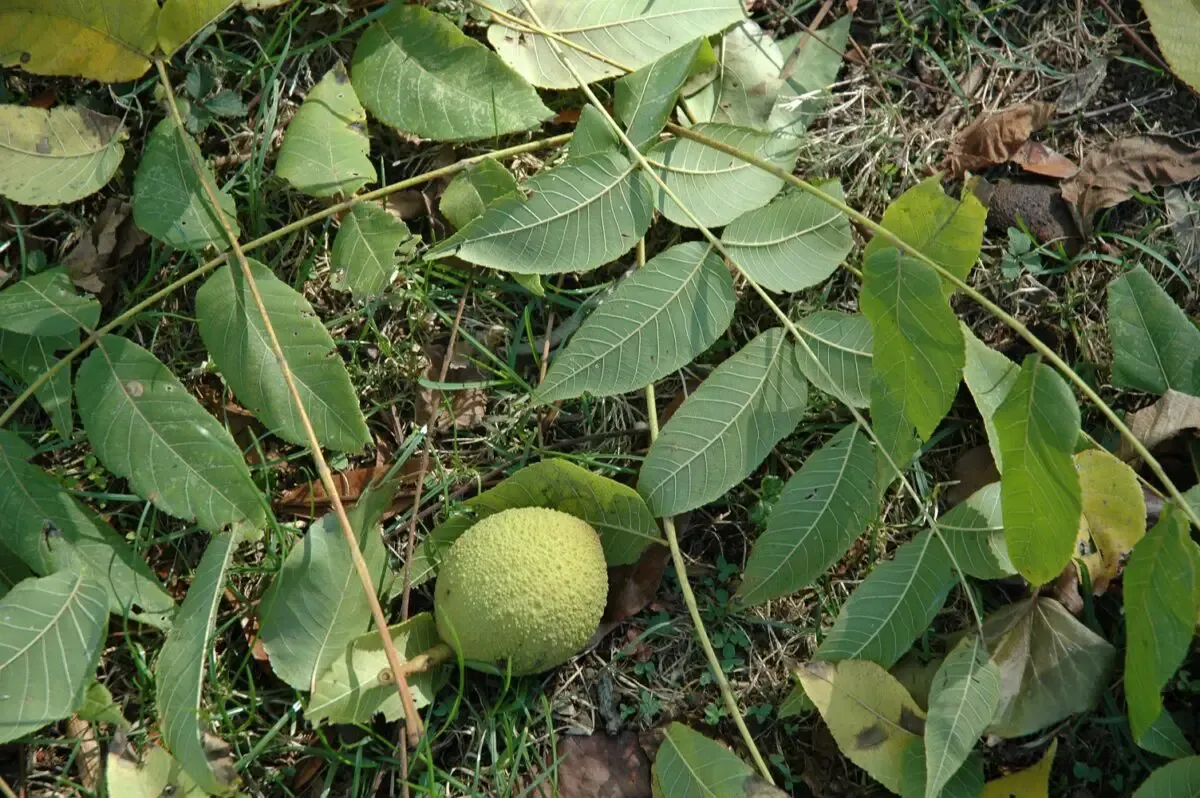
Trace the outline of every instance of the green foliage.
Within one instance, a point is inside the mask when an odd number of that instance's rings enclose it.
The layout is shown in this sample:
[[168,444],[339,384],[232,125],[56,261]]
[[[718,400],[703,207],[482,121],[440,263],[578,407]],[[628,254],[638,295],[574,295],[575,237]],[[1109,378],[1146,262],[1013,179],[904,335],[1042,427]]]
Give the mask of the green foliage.
[[495,160],[486,159],[468,167],[455,176],[443,192],[439,208],[442,213],[456,229],[460,229],[482,214],[488,205],[500,198],[517,192],[517,182],[510,172]]
[[373,22],[357,43],[351,70],[353,86],[362,102],[378,119],[402,132],[440,140],[476,140],[529,129],[551,115],[532,88],[485,47],[461,32],[447,19],[420,6],[399,5]]
[[[196,294],[196,315],[200,334],[222,374],[241,401],[278,436],[299,445],[307,445],[308,439],[250,286],[251,282],[238,267],[225,266],[213,274]],[[369,440],[369,434],[344,362],[336,356],[334,341],[305,297],[275,276],[264,264],[249,260],[251,276],[291,370],[302,403],[320,443],[338,451],[360,451]]]
[[1055,578],[1070,559],[1078,532],[1082,508],[1079,481],[1072,457],[1080,428],[1080,413],[1069,388],[1060,376],[1034,356],[1030,356],[995,414],[994,422],[1004,466],[1001,488],[1006,545],[1014,566],[1031,584],[1040,585]]
[[938,528],[953,560],[966,575],[981,579],[1001,579],[1018,573],[1009,556],[1005,540],[1001,502],[1001,486],[996,482],[980,489],[939,519]]
[[704,42],[702,38],[697,38],[614,82],[614,110],[618,118],[625,123],[627,137],[643,151],[656,140],[665,125]]
[[207,794],[197,786],[174,758],[162,748],[152,747],[145,753],[144,760],[140,765],[115,753],[109,753],[107,758],[105,782],[109,795],[133,798],[158,798],[167,792],[175,798],[197,798]]
[[873,338],[870,322],[860,314],[848,314],[835,311],[819,311],[799,320],[797,326],[803,340],[797,342],[796,351],[800,370],[813,386],[852,407],[868,407],[870,403],[870,388],[873,378],[872,360]]
[[3,645],[0,649],[0,742],[8,742],[72,714],[81,703],[102,646],[107,628],[106,596],[103,584],[85,572],[63,570],[38,579],[28,579],[15,586],[0,602],[0,618],[4,620]]
[[[4,331],[0,331],[0,362],[29,384],[39,378],[58,362],[58,353],[75,348],[78,342],[78,334],[59,336],[36,336]],[[50,417],[56,432],[64,439],[70,439],[74,425],[71,400],[71,375],[69,369],[60,370],[35,393],[36,399]],[[0,293],[0,303],[3,297]]]
[[619,394],[647,386],[684,366],[711,346],[728,326],[734,314],[735,296],[730,272],[714,249],[708,244],[689,242],[666,249],[620,283],[612,295],[584,321],[563,352],[557,356],[535,395],[543,403],[590,394],[600,396]]
[[1003,468],[1003,453],[999,435],[996,429],[995,418],[996,413],[1019,376],[1021,369],[1004,355],[986,346],[963,323],[962,327],[965,346],[965,361],[963,376],[982,417],[993,459],[998,469]]
[[1161,395],[1170,389],[1194,395],[1200,393],[1200,331],[1143,268],[1137,267],[1111,283],[1109,287],[1109,327],[1114,353],[1112,376],[1114,384]]
[[722,794],[754,796],[758,798],[772,798],[786,794],[769,786],[756,777],[753,770],[725,747],[676,721],[667,728],[653,767],[655,792],[674,798],[704,797]]
[[100,305],[94,298],[76,294],[64,269],[52,269],[32,276],[0,292],[0,329],[27,336],[56,337],[75,333],[81,328],[92,328],[100,317]]
[[200,788],[211,794],[225,794],[232,785],[211,767],[207,752],[207,723],[203,722],[202,696],[218,607],[224,588],[226,572],[241,535],[241,530],[218,533],[212,537],[198,566],[173,628],[162,647],[154,671],[157,711],[163,738],[169,750],[180,763],[187,774]]
[[737,593],[739,599],[749,606],[792,593],[810,584],[843,555],[850,545],[864,530],[876,508],[873,478],[874,455],[867,437],[856,425],[847,425],[808,459],[800,470],[788,480],[769,518],[766,530],[754,544]]
[[1001,688],[1001,672],[992,660],[982,639],[972,633],[951,651],[935,675],[930,694],[924,741],[926,757],[926,795],[939,795],[968,760],[976,742],[990,723],[998,706]]
[[376,181],[377,175],[369,157],[369,140],[366,133],[367,116],[355,93],[344,64],[338,62],[310,92],[288,126],[276,163],[276,173],[299,191],[317,197],[353,194],[365,185]]
[[390,285],[397,275],[397,249],[411,236],[405,224],[387,211],[374,204],[360,202],[345,216],[335,238],[331,255],[331,266],[335,271],[335,282],[338,287],[348,288],[357,300],[378,295]]
[[1155,771],[1133,794],[1133,798],[1195,798],[1200,792],[1195,785],[1200,784],[1200,756],[1191,756],[1171,762]]
[[670,516],[691,510],[715,500],[757,468],[779,441],[792,432],[807,405],[807,384],[797,367],[793,343],[780,327],[763,332],[733,356],[717,367],[672,417],[650,449],[639,475],[638,490],[657,516]]

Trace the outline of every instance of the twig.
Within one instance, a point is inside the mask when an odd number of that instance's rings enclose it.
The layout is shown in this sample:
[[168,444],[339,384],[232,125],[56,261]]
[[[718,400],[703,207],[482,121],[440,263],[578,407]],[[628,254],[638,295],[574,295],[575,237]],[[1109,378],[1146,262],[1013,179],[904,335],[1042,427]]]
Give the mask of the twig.
[[[285,237],[314,223],[347,211],[359,204],[381,198],[393,193],[444,177],[451,176],[480,161],[500,159],[563,144],[571,140],[573,133],[566,133],[466,158],[449,165],[405,179],[337,203],[286,225],[242,245],[242,252],[249,252]],[[0,416],[0,428],[12,419],[21,406],[60,371],[66,367],[107,333],[129,322],[138,314],[169,296],[182,287],[228,262],[228,254],[222,254],[175,280],[129,308],[87,336],[79,345],[62,357],[44,373],[30,383],[27,387]]]
[[1126,37],[1132,42],[1158,66],[1166,72],[1174,74],[1166,63],[1144,40],[1134,29],[1125,22],[1105,0],[1096,0],[1106,12],[1115,25],[1121,28]]
[[[351,554],[352,561],[363,588],[403,705],[407,732],[411,743],[415,744],[422,732],[414,701],[402,671],[402,663],[390,634],[387,621],[377,596],[374,580],[362,555],[354,528],[347,515],[315,431],[303,403],[294,378],[255,280],[250,265],[234,231],[219,202],[219,195],[197,153],[191,147],[184,147],[192,167],[211,205],[212,212],[225,233],[259,314],[277,362],[309,444],[320,479],[328,495]],[[184,126],[165,65],[160,58],[155,62],[173,121],[180,136],[184,135]]]
[[[821,23],[832,7],[833,0],[825,0],[810,24],[803,25],[804,33],[785,62],[780,71],[779,77],[784,80],[788,79],[794,70],[807,43],[814,38],[815,29],[819,28]],[[818,38],[819,42],[827,47],[829,45]]]

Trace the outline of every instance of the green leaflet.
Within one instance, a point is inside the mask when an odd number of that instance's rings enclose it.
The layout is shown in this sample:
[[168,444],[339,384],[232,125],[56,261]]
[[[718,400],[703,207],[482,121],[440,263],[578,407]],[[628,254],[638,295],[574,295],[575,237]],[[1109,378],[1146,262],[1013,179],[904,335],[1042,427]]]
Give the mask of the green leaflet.
[[[227,265],[214,272],[196,294],[196,316],[201,337],[221,372],[241,402],[270,429],[284,439],[304,447],[309,441],[242,269]],[[341,451],[360,451],[369,441],[369,434],[344,362],[337,352],[333,340],[305,297],[275,276],[267,266],[250,259],[250,269],[293,377],[305,410],[322,445]]]
[[50,109],[0,104],[0,194],[24,205],[55,205],[75,201],[98,191],[113,177],[124,156],[123,141],[129,137],[120,119],[100,114],[86,108],[62,106]]
[[77,294],[65,269],[55,268],[33,275],[14,284],[0,292],[0,329],[24,335],[37,336],[64,336],[75,333],[81,328],[90,329],[98,323],[101,307],[94,298]]
[[1171,389],[1193,395],[1200,395],[1200,333],[1195,326],[1145,269],[1138,266],[1109,285],[1108,321],[1114,354],[1112,377],[1114,385],[1162,394]]
[[870,388],[873,377],[872,360],[873,335],[869,321],[860,314],[847,314],[834,311],[818,311],[799,320],[796,325],[807,345],[797,343],[796,348],[798,363],[802,372],[813,386],[854,407],[867,407],[870,403]]
[[35,572],[44,576],[69,568],[83,571],[104,588],[107,610],[161,628],[169,627],[175,607],[173,600],[138,553],[96,513],[75,499],[41,469],[25,461],[32,454],[20,439],[11,433],[0,429],[0,518],[4,518],[3,539],[6,554],[9,550]]
[[676,721],[668,727],[654,764],[654,778],[655,794],[678,798],[745,795],[757,798],[781,798],[786,794],[759,780],[753,770],[727,748]]
[[[961,201],[947,196],[942,188],[940,175],[935,175],[907,190],[886,209],[881,220],[882,226],[950,272],[961,280],[965,280],[980,254],[987,210],[971,191],[965,191]],[[892,243],[877,235],[866,246],[863,259],[868,262],[875,255],[893,247]],[[942,287],[947,295],[955,289],[945,281]]]
[[926,780],[925,794],[937,796],[967,761],[977,741],[991,722],[1000,700],[1000,670],[991,660],[985,644],[977,635],[969,635],[951,651],[935,675],[931,690],[925,730]]
[[398,5],[371,24],[356,45],[351,71],[354,88],[363,104],[381,121],[407,134],[444,141],[478,140],[530,129],[552,115],[529,85],[485,47],[461,32],[450,20],[420,6]]
[[486,159],[469,166],[454,177],[444,191],[438,208],[456,229],[461,229],[484,212],[488,205],[500,198],[517,192],[517,183],[514,177],[503,165],[492,159]]
[[749,606],[792,593],[811,584],[848,549],[851,544],[865,529],[876,510],[874,479],[874,453],[867,437],[853,423],[845,427],[820,449],[808,457],[799,471],[788,480],[768,520],[766,530],[753,545],[736,597]]
[[944,547],[928,530],[897,549],[893,559],[879,563],[856,589],[842,608],[834,625],[813,656],[817,659],[833,662],[851,659],[867,660],[888,668],[896,663],[927,628],[943,606],[949,591],[957,581]]
[[240,0],[164,0],[157,22],[157,35],[158,45],[162,52],[169,56],[184,45],[194,36],[210,24],[214,23],[232,6]]
[[476,521],[502,510],[521,507],[546,507],[568,513],[586,521],[598,531],[608,565],[626,565],[637,562],[642,550],[652,542],[663,542],[653,515],[640,495],[630,487],[589,471],[565,459],[548,459],[524,467],[498,485],[464,502],[470,513],[453,517],[435,528],[415,554],[411,571],[414,584],[431,577],[443,550]]
[[376,171],[369,157],[369,140],[366,133],[367,116],[352,86],[344,64],[338,62],[309,93],[288,126],[276,162],[276,173],[298,190],[315,197],[324,197],[337,195],[350,196],[367,184],[377,181]]
[[1191,645],[1200,608],[1200,558],[1191,539],[1189,526],[1182,512],[1168,507],[1156,524],[1136,545],[1124,573],[1124,602],[1126,617],[1125,690],[1133,736],[1140,743],[1163,713],[1161,692],[1181,665]]
[[333,282],[336,287],[349,289],[357,300],[377,295],[389,286],[397,275],[397,249],[411,236],[406,225],[384,209],[372,203],[358,203],[343,219],[334,242],[331,257],[331,267],[335,272]]
[[[985,781],[983,756],[974,751],[966,761],[951,777],[939,793],[929,793],[937,798],[979,798],[983,793]],[[902,798],[926,798],[927,768],[925,741],[917,741],[904,751]]]
[[[78,342],[78,334],[59,336],[30,336],[0,330],[0,361],[18,375],[25,384],[32,384],[59,361],[57,353],[74,348]],[[57,433],[65,440],[70,439],[73,429],[73,419],[71,399],[71,376],[69,368],[62,368],[34,394],[38,402],[49,416]]]
[[1133,793],[1133,798],[1197,798],[1200,794],[1200,762],[1200,756],[1191,756],[1168,763],[1158,769]]
[[[260,637],[270,657],[273,672],[297,690],[312,692],[319,676],[344,653],[347,645],[368,628],[371,616],[370,604],[353,563],[352,555],[335,513],[329,512],[309,528],[302,541],[294,545],[260,604]],[[390,504],[396,489],[392,487],[368,487],[348,513],[364,560],[379,589],[389,573],[387,553],[379,527],[379,519]]]
[[208,728],[201,715],[203,688],[219,602],[224,590],[225,574],[242,532],[236,530],[213,535],[197,568],[173,629],[166,638],[154,668],[157,712],[164,742],[190,778],[209,794],[225,794],[230,786],[222,774],[217,774],[210,765],[206,750],[204,729]]
[[608,151],[569,159],[559,166],[539,173],[524,185],[530,197],[515,195],[497,199],[483,213],[450,238],[431,248],[426,257],[432,259],[454,255],[471,263],[520,274],[547,274],[589,270],[612,261],[632,248],[650,225],[654,204],[647,178],[622,153]]
[[[731,155],[689,139],[672,138],[652,146],[646,157],[663,182],[682,203],[682,207],[668,197],[663,188],[655,184],[654,195],[656,206],[668,220],[685,227],[697,226],[683,209],[690,211],[702,225],[712,228],[728,224],[746,212],[766,205],[783,187],[783,180]],[[800,141],[789,137],[778,137],[746,128],[722,124],[702,124],[693,128],[697,132],[765,159],[788,171],[794,167]]]
[[[306,719],[315,725],[326,723],[368,723],[375,714],[380,713],[390,722],[403,718],[403,706],[394,684],[390,678],[380,678],[382,673],[390,677],[389,664],[377,631],[372,630],[353,639],[339,651],[317,680],[305,712]],[[389,626],[389,632],[402,661],[409,660],[438,643],[439,639],[432,613],[421,613],[402,623]],[[435,694],[437,673],[425,672],[410,676],[409,685],[417,709],[430,704]]]
[[870,320],[874,332],[873,361],[875,375],[895,394],[895,401],[923,439],[927,440],[948,410],[956,394],[965,359],[963,339],[957,319],[946,301],[936,271],[920,261],[903,255],[896,249],[880,249],[865,260],[860,301],[864,315]]
[[619,119],[625,123],[627,136],[639,149],[644,150],[657,139],[678,99],[679,94],[704,43],[704,38],[697,38],[614,82],[614,111]]
[[567,157],[571,158],[610,152],[624,153],[624,147],[619,137],[602,114],[591,105],[585,105],[581,111],[569,147]]
[[[854,246],[849,221],[842,212],[811,195],[801,192],[789,192],[762,208],[750,211],[735,219],[722,231],[721,240],[730,255],[754,281],[771,291],[793,292],[819,284],[832,274]],[[822,186],[823,191],[839,200],[844,200],[840,183],[833,181]]]
[[781,327],[765,331],[715,369],[666,424],[647,455],[639,475],[638,489],[656,516],[665,517],[692,510],[718,498],[758,467],[777,443],[793,431],[807,405],[807,385],[796,364],[793,345]]
[[1001,511],[1001,487],[999,483],[992,483],[978,490],[939,519],[938,527],[955,561],[965,574],[980,579],[1000,579],[1016,573],[1007,550]]
[[1020,368],[1004,355],[984,345],[971,331],[965,323],[961,323],[965,345],[965,362],[963,377],[975,401],[983,420],[993,458],[998,470],[1002,470],[1003,458],[998,436],[995,427],[995,413],[1007,395],[1020,372]]
[[182,518],[194,518],[200,526],[211,531],[244,519],[257,524],[265,517],[263,499],[251,477],[241,452],[227,430],[200,405],[162,363],[146,350],[124,338],[110,335],[100,338],[95,349],[79,368],[75,388],[80,417],[95,453],[110,471],[129,480],[131,488],[167,513]]
[[[176,249],[200,250],[210,246],[225,247],[228,243],[215,210],[211,206],[201,178],[192,167],[189,149],[202,164],[204,159],[195,141],[184,131],[178,128],[170,117],[157,124],[150,134],[134,179],[133,214],[136,225],[155,238]],[[218,197],[222,211],[235,235],[240,235],[237,219],[237,210],[233,197],[221,192]],[[204,178],[212,185],[216,183],[210,171]]]
[[536,392],[537,401],[547,403],[588,393],[598,396],[614,395],[644,387],[682,367],[709,348],[727,328],[733,316],[736,299],[729,270],[710,244],[689,242],[666,249],[622,281],[611,295],[586,319],[554,361]]
[[64,570],[38,579],[28,579],[15,586],[0,602],[0,717],[0,743],[8,742],[71,715],[82,701],[88,683],[94,672],[107,629],[106,595],[103,585],[89,574]]
[[1073,461],[1073,454],[1080,428],[1080,414],[1073,395],[1063,379],[1036,356],[1029,356],[1025,361],[1007,396],[995,412],[994,422],[1004,463],[1001,484],[1005,539],[1013,566],[1035,586],[1056,578],[1072,556],[1082,511],[1080,482]]
[[718,33],[745,16],[739,0],[621,0],[585,4],[563,3],[558,0],[531,0],[530,5],[549,32],[560,36],[590,52],[605,56],[609,61],[602,61],[574,48],[560,44],[554,49],[550,38],[539,32],[513,27],[507,21],[497,20],[488,28],[487,39],[503,60],[534,85],[544,88],[576,89],[576,79],[558,58],[556,48],[587,84],[621,75],[627,70],[635,70],[656,60],[686,41]]

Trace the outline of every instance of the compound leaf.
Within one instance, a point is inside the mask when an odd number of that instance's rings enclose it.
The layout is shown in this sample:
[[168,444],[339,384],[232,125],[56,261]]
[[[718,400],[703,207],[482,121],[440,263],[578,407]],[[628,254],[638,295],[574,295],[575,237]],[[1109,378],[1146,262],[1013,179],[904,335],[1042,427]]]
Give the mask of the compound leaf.
[[[243,405],[280,437],[301,446],[309,442],[246,279],[240,268],[225,266],[212,275],[196,294],[196,317],[201,337],[221,372]],[[341,451],[360,451],[370,437],[346,368],[335,347],[334,341],[304,296],[279,279],[264,264],[250,260],[251,272],[293,375],[303,405],[319,441],[325,446]]]
[[855,538],[864,531],[876,508],[874,484],[874,452],[868,439],[853,423],[845,427],[806,460],[801,468],[787,482],[769,517],[766,529],[753,546],[736,595],[743,603],[751,605],[792,593],[812,583],[847,550]]
[[460,31],[450,20],[419,6],[399,5],[373,22],[360,39],[354,53],[351,71],[354,87],[363,103],[379,120],[403,132],[442,141],[478,140],[530,129],[552,115],[532,88],[488,49]]
[[807,384],[797,366],[793,345],[782,328],[766,330],[715,369],[665,425],[647,455],[639,476],[638,489],[656,515],[664,517],[692,510],[718,498],[758,467],[777,443],[793,431],[807,405]]
[[0,104],[0,194],[25,205],[55,205],[75,201],[98,191],[112,178],[124,156],[123,141],[129,137],[120,119],[99,114],[86,108],[61,106],[51,109]]
[[614,109],[617,115],[626,125],[627,137],[642,151],[657,139],[678,99],[679,94],[705,39],[697,38],[614,82]]
[[377,181],[377,174],[369,156],[370,145],[366,130],[367,116],[354,90],[344,64],[338,62],[309,93],[288,126],[276,162],[276,173],[300,191],[313,197],[350,196],[365,185]]
[[76,399],[83,426],[98,458],[116,475],[128,479],[132,489],[167,513],[182,518],[194,518],[202,528],[214,530],[243,519],[258,524],[264,519],[263,499],[251,476],[240,451],[227,430],[202,407],[154,355],[125,338],[110,335],[102,337],[80,368],[75,382]]
[[590,393],[597,396],[608,396],[642,388],[688,364],[717,340],[731,322],[736,300],[729,270],[714,249],[708,243],[688,242],[665,250],[622,281],[609,298],[586,319],[551,366],[536,394],[538,401],[546,403]]
[[991,483],[978,490],[939,519],[938,524],[942,537],[958,565],[966,575],[981,579],[999,579],[1014,575],[1016,571],[1010,559],[1005,541],[1001,507],[1001,487],[999,483]]
[[106,594],[103,586],[94,576],[65,569],[39,579],[25,579],[0,600],[0,697],[0,743],[6,743],[70,715],[82,702],[87,685],[93,675],[107,629]]

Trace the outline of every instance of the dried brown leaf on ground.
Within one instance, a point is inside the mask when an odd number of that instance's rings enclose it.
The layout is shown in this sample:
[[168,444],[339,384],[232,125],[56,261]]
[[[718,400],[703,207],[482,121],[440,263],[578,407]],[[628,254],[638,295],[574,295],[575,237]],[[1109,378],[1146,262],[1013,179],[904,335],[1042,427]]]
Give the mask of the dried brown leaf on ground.
[[1194,277],[1200,276],[1200,205],[1195,201],[1182,189],[1172,186],[1165,191],[1165,206],[1179,261],[1179,265]]
[[601,621],[588,646],[592,647],[622,622],[640,612],[652,602],[657,594],[663,574],[671,558],[670,551],[666,546],[654,544],[645,549],[637,562],[629,565],[617,566],[608,568],[609,590],[605,611]]
[[1062,197],[1075,206],[1089,234],[1093,216],[1100,210],[1114,206],[1131,197],[1135,191],[1144,192],[1156,187],[1171,185],[1200,177],[1200,152],[1170,139],[1147,137],[1132,137],[1115,141],[1102,151],[1089,154],[1084,160],[1078,173],[1062,183]]
[[261,465],[259,442],[268,431],[251,412],[230,399],[226,401],[227,391],[214,379],[206,379],[199,384],[196,391],[200,404],[224,424],[245,456],[247,462],[251,465]]
[[953,175],[960,175],[965,172],[979,172],[986,168],[1009,161],[1035,131],[1042,127],[1054,114],[1056,108],[1053,104],[1036,101],[1017,105],[998,111],[979,116],[955,136],[950,146],[945,165]]
[[995,464],[990,447],[985,443],[965,451],[954,464],[954,477],[957,482],[947,490],[947,502],[950,507],[957,505],[985,486],[1000,480],[1000,474]]
[[112,197],[90,227],[63,260],[75,285],[81,289],[106,298],[116,286],[130,257],[137,248],[147,240],[148,236],[136,227],[131,217],[132,205]]
[[[1169,389],[1162,397],[1153,404],[1129,415],[1125,421],[1133,433],[1149,450],[1187,430],[1200,430],[1200,398]],[[1122,439],[1118,455],[1121,459],[1130,460],[1135,456],[1131,446]]]
[[1013,154],[1010,160],[1019,166],[1025,171],[1044,176],[1061,179],[1069,178],[1078,172],[1079,167],[1072,160],[1041,143],[1033,140],[1028,140]]
[[558,768],[558,795],[562,798],[648,798],[652,797],[651,776],[651,762],[639,743],[638,736],[632,732],[626,731],[614,737],[599,732],[588,736],[566,735],[560,738],[557,750],[560,761]]
[[[443,392],[422,383],[417,389],[415,415],[418,423],[427,424],[436,431],[452,427],[469,427],[480,423],[486,416],[488,398],[485,389],[478,387],[468,387],[447,392],[449,396],[448,406]],[[473,383],[486,379],[486,375],[472,363],[455,351],[451,356],[446,376],[446,383]],[[436,382],[441,374],[445,349],[444,345],[427,345],[424,350],[430,364],[423,371],[423,381]]]
[[[277,512],[303,518],[315,518],[325,514],[331,506],[331,500],[320,481],[310,481],[282,492],[276,502]],[[352,506],[373,481],[384,477],[391,468],[389,464],[358,468],[332,474],[340,498],[347,507]],[[382,517],[386,519],[407,508],[412,495],[411,488],[416,479],[420,458],[412,457],[401,467],[399,475],[402,487],[398,490],[392,503]]]

